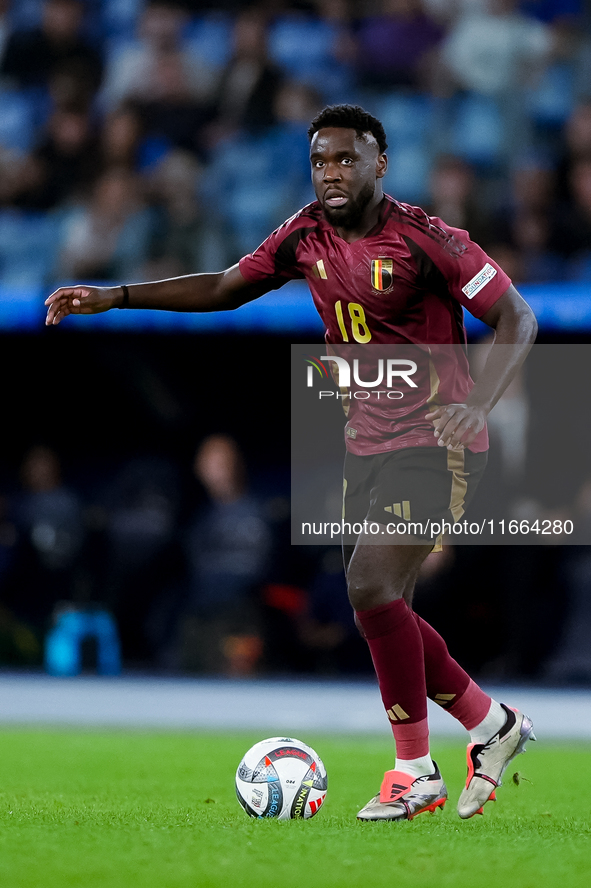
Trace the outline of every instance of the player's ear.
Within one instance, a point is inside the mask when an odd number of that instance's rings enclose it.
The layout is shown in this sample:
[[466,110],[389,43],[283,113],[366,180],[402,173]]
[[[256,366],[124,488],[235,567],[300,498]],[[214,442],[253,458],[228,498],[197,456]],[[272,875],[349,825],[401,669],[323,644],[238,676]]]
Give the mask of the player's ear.
[[382,178],[386,173],[388,164],[388,160],[386,154],[379,154],[376,165],[376,174],[377,178]]

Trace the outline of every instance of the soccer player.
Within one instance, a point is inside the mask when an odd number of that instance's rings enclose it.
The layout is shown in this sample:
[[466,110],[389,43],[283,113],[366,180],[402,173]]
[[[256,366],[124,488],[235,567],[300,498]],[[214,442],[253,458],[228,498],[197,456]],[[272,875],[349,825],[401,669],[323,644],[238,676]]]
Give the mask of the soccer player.
[[[280,226],[260,247],[228,270],[145,283],[100,288],[80,285],[57,289],[47,300],[47,325],[56,324],[69,314],[91,314],[117,308],[213,311],[235,308],[295,278],[305,278],[326,328],[326,344],[336,347],[343,343],[454,345],[465,343],[462,306],[496,330],[483,372],[461,400],[425,399],[421,413],[393,427],[381,407],[357,409],[359,434],[347,435],[345,513],[366,516],[385,525],[384,504],[405,502],[426,516],[458,520],[471,496],[486,462],[486,417],[520,367],[535,338],[537,327],[534,315],[501,268],[462,232],[382,193],[382,180],[387,170],[386,139],[382,123],[357,105],[328,106],[313,120],[309,130],[312,177],[317,199]],[[412,610],[412,594],[421,564],[434,547],[435,539],[400,537],[390,545],[373,545],[369,535],[361,533],[353,546],[344,546],[348,592],[357,624],[369,646],[385,708],[392,725],[396,748],[395,767],[386,773],[379,793],[357,814],[360,820],[403,820],[443,805],[447,797],[445,782],[430,755],[427,716],[427,696],[446,708],[469,732],[467,782],[458,802],[459,817],[470,818],[494,797],[505,767],[534,735],[529,717],[488,697],[450,655],[441,636]],[[426,503],[423,479],[428,471],[430,479]]]

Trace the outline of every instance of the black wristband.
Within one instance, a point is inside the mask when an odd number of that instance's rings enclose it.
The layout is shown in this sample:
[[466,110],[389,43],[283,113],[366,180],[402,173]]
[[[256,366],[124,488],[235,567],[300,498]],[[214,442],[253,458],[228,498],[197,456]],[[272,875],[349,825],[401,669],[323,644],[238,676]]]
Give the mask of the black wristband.
[[121,303],[118,307],[121,309],[129,308],[129,291],[127,285],[120,285],[123,292],[123,299]]

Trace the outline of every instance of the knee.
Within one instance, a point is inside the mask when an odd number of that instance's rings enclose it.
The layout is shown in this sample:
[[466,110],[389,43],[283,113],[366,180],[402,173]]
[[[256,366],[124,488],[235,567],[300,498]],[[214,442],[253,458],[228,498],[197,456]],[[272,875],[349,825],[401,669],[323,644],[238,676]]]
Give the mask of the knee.
[[[403,590],[399,590],[391,583],[385,584],[377,578],[373,578],[368,571],[364,576],[353,570],[349,570],[347,574],[347,586],[349,601],[355,611],[369,610],[403,597]],[[358,628],[360,624],[356,621]]]

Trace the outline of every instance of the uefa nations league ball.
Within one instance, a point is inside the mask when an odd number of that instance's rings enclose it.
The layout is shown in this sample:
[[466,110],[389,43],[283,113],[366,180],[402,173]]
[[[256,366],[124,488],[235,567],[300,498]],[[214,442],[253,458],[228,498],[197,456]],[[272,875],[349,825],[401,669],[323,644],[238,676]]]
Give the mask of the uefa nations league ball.
[[323,762],[312,748],[297,739],[276,737],[257,742],[243,757],[236,774],[236,790],[238,801],[249,816],[259,818],[294,819],[309,818],[315,815],[324,802],[327,790],[327,774]]

